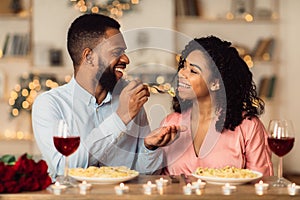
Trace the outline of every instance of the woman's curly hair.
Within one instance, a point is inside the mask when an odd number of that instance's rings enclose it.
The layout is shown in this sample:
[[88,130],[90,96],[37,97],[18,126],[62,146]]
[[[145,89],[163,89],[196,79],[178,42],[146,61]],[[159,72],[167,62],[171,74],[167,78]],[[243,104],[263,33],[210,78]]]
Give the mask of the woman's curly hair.
[[[234,130],[239,125],[240,125],[243,119],[261,115],[264,111],[264,101],[258,97],[256,90],[256,86],[252,78],[252,74],[247,65],[237,52],[236,48],[232,47],[230,42],[220,40],[220,39],[214,36],[210,36],[208,37],[196,38],[187,44],[181,55],[178,67],[178,71],[183,67],[187,57],[193,50],[200,50],[205,55],[208,65],[212,71],[212,75],[209,80],[220,79],[220,90],[215,92],[215,100],[216,110],[218,113],[218,120],[216,124],[216,130],[221,132],[225,129]],[[176,89],[176,97],[173,98],[173,110],[180,113],[186,110],[192,106],[192,102],[189,100],[183,100],[178,96],[178,92]]]

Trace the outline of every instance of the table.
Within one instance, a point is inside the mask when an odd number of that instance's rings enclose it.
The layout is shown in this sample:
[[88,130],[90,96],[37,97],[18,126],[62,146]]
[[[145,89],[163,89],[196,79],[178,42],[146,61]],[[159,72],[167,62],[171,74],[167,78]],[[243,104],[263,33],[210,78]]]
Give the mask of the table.
[[[252,199],[273,200],[278,199],[282,200],[289,199],[300,199],[300,194],[293,196],[289,195],[286,188],[275,188],[271,187],[265,194],[261,196],[256,194],[254,184],[252,183],[237,186],[237,190],[230,195],[224,195],[220,185],[207,184],[201,194],[183,195],[183,188],[187,180],[180,176],[176,176],[177,182],[171,183],[164,187],[162,195],[156,190],[150,195],[144,195],[142,185],[150,181],[155,183],[155,180],[162,177],[171,181],[170,177],[166,176],[151,176],[141,175],[136,178],[125,183],[125,185],[129,186],[129,192],[122,195],[116,195],[114,189],[115,184],[113,185],[105,185],[93,184],[92,189],[85,195],[81,195],[78,188],[68,188],[66,191],[59,195],[54,195],[50,190],[46,190],[34,192],[25,192],[14,194],[0,194],[0,200],[13,200],[18,199],[27,200],[31,199],[32,200],[38,199],[49,200],[60,199],[64,200],[71,199],[81,200],[94,199],[116,200],[120,199],[139,200],[146,200],[150,199],[161,200],[175,199],[179,200],[192,199],[199,199],[210,200],[214,199],[225,200],[232,200],[236,199],[241,200],[246,199],[250,200]],[[289,176],[291,181],[299,184],[300,178],[299,176]],[[275,177],[262,178],[264,182],[268,182],[274,179]],[[196,181],[195,177],[189,176],[189,181]]]

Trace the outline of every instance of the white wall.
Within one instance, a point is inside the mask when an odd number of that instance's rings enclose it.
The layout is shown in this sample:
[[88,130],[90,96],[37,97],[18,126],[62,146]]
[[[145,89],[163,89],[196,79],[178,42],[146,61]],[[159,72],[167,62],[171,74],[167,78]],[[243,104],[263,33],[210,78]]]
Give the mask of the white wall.
[[[68,28],[73,20],[81,14],[78,11],[69,6],[69,1],[61,0],[42,0],[44,1],[37,0],[33,0],[33,30],[34,52],[34,67],[40,68],[49,67],[49,54],[48,52],[50,48],[57,48],[63,50],[63,55],[64,65],[68,67],[72,67],[71,62],[68,56],[66,48],[66,44],[67,34]],[[52,69],[55,70],[55,68]]]
[[299,89],[300,81],[299,77],[300,73],[299,60],[300,53],[299,55],[300,39],[299,41],[300,25],[299,21],[300,15],[299,9],[300,7],[300,0],[281,0],[281,12],[280,45],[281,51],[280,62],[281,60],[280,69],[280,76],[278,92],[279,100],[278,107],[279,113],[280,113],[278,117],[287,118],[293,120],[295,128],[295,135],[296,135],[294,148],[292,150],[283,160],[284,167],[284,171],[293,173],[294,172],[300,173],[300,159],[298,154],[300,151],[300,109],[299,100],[300,96]]
[[[71,64],[66,48],[66,40],[68,28],[73,20],[82,13],[69,6],[68,1],[56,0],[50,0],[46,1],[34,0],[33,27],[34,31],[33,35],[35,48],[35,67],[45,67],[49,66],[48,51],[51,48],[58,48],[63,50],[64,58],[64,65],[69,67]],[[158,0],[142,0],[139,5],[135,6],[134,11],[126,13],[122,18],[118,19],[121,25],[121,30],[126,32],[133,31],[138,32],[137,28],[154,27],[160,27],[166,29],[172,29],[174,21],[173,15],[174,11],[173,0],[166,0],[162,1]],[[161,9],[163,6],[164,10]]]

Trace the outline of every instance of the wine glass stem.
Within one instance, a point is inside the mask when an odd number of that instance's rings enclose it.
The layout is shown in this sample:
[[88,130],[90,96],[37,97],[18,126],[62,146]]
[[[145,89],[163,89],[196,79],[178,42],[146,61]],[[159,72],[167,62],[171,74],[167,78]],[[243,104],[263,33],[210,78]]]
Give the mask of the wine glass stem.
[[65,180],[68,176],[69,165],[68,160],[68,156],[65,156],[65,163],[64,174]]
[[278,170],[278,177],[280,180],[283,176],[282,163],[283,162],[282,159],[283,161],[282,157],[279,157]]

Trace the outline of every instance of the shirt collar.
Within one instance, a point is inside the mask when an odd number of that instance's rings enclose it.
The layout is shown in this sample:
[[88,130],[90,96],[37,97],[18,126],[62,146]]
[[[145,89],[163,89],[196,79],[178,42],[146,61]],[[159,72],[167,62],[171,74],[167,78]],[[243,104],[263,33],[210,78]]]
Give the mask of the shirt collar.
[[[96,98],[81,86],[79,85],[74,77],[75,76],[73,76],[70,82],[71,86],[72,84],[74,89],[74,94],[73,94],[76,99],[81,99],[86,105],[90,105],[91,104],[96,105]],[[99,106],[104,105],[102,104],[109,103],[111,101],[112,97],[111,93],[108,93],[105,98]]]

